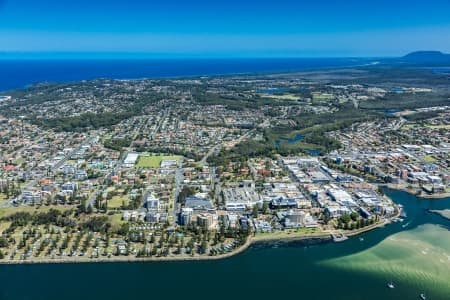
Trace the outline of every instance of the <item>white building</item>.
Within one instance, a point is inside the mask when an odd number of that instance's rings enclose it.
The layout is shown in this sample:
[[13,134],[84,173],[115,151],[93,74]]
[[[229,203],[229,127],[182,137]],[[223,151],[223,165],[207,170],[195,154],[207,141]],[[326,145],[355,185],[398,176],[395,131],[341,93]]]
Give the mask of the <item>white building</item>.
[[124,167],[128,167],[129,168],[134,167],[135,164],[139,156],[139,154],[137,153],[128,153],[126,158],[125,159],[123,163]]
[[347,206],[357,206],[356,202],[352,199],[351,195],[346,192],[346,191],[339,189],[330,188],[327,192],[330,197],[335,201],[342,205]]
[[245,188],[233,188],[223,189],[223,195],[226,205],[226,210],[243,210],[246,208],[250,208],[257,204],[262,206],[262,200],[260,196],[254,188],[243,187]]

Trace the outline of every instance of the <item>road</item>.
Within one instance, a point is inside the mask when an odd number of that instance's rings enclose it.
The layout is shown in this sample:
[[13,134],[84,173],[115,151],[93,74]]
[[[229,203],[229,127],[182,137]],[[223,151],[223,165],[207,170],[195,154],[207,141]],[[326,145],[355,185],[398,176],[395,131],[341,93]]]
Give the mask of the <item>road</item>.
[[211,148],[210,149],[204,156],[200,161],[201,164],[206,164],[207,160],[211,155],[217,151],[222,147],[222,143],[216,145]]
[[[86,206],[91,205],[93,208],[98,195],[103,192],[103,190],[106,186],[107,182],[110,180],[113,175],[118,173],[122,166],[124,160],[128,154],[132,149],[131,145],[123,154],[112,171],[105,176],[102,184],[99,185],[86,202]],[[167,108],[163,113],[151,135],[152,140],[161,127],[168,114]],[[148,121],[148,119],[142,123],[140,127],[136,128],[133,134],[134,140],[142,130],[142,129]],[[134,142],[133,139],[132,146]]]
[[[86,145],[90,145],[95,139],[95,137],[90,137],[67,154],[63,158],[50,168],[50,171],[55,172],[61,167],[63,166],[66,161],[70,159],[71,156],[77,152],[82,149],[82,147]],[[36,186],[38,182],[44,178],[44,176],[38,176],[29,182],[21,188],[21,192],[26,191],[31,189],[35,186]],[[8,200],[10,201],[4,203],[2,206],[5,207],[12,205],[12,203],[13,199]],[[19,198],[21,197],[20,195]]]
[[95,202],[98,195],[101,194],[106,186],[107,182],[111,179],[111,177],[118,173],[118,172],[121,168],[124,160],[128,154],[128,151],[125,151],[122,156],[119,160],[116,165],[104,178],[102,183],[98,185],[95,191],[94,191],[86,202],[86,206],[87,208],[90,204],[92,207],[95,207]]
[[150,139],[153,140],[155,135],[158,133],[167,116],[169,112],[168,109],[165,109],[158,123],[153,132],[150,136]]
[[[219,143],[211,148],[204,156],[200,161],[201,164],[206,164],[209,157],[221,148],[224,144],[225,143]],[[236,140],[236,144],[238,144],[244,140],[244,139],[249,137],[256,129],[252,129],[240,137]]]
[[180,161],[177,169],[175,175],[175,184],[174,201],[172,211],[170,212],[172,215],[173,224],[175,225],[180,208],[180,206],[178,202],[177,201],[183,185],[184,178],[182,166],[182,161]]

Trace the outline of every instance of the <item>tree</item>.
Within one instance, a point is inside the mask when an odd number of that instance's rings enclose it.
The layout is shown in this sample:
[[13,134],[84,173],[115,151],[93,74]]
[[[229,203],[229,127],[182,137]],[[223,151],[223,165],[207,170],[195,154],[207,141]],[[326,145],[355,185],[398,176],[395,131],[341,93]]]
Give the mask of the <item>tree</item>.
[[97,194],[95,202],[95,206],[97,209],[101,209],[101,204],[102,196],[99,192],[99,194]]
[[82,198],[79,206],[78,207],[78,212],[81,213],[85,213],[86,211],[86,199],[84,198]]
[[0,237],[0,248],[4,248],[8,247],[9,244],[7,239],[4,237]]
[[205,241],[206,240],[202,241],[200,248],[200,252],[203,254],[206,253],[208,246],[207,242]]
[[328,215],[330,214],[324,214],[323,217],[324,222],[327,226],[328,224],[331,219],[332,218]]
[[110,245],[110,237],[109,233],[106,233],[105,244],[105,246],[107,249]]
[[345,214],[343,215],[342,215],[340,219],[343,223],[347,225],[350,221],[351,219],[350,215],[346,214]]
[[262,210],[265,215],[268,211],[269,207],[269,203],[266,201],[263,202]]
[[258,218],[258,207],[259,206],[255,205],[254,204],[252,212],[252,216],[255,218]]
[[350,215],[351,219],[354,221],[355,221],[359,218],[359,214],[355,212],[352,212]]

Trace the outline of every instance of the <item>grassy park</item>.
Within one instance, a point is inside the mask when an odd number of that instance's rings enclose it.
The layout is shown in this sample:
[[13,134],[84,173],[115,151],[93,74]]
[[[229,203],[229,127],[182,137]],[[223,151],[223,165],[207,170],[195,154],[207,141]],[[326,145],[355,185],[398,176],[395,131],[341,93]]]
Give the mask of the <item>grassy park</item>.
[[432,163],[438,161],[432,156],[426,155],[428,156],[424,156],[423,159],[425,161],[429,163]]
[[140,155],[137,161],[136,166],[138,168],[159,168],[161,164],[161,161],[166,160],[175,160],[179,161],[183,158],[181,156],[171,155],[167,155],[147,154],[142,154],[144,155]]
[[108,202],[108,208],[111,209],[120,209],[124,203],[125,206],[129,204],[129,200],[128,195],[115,195],[117,196],[113,196]]

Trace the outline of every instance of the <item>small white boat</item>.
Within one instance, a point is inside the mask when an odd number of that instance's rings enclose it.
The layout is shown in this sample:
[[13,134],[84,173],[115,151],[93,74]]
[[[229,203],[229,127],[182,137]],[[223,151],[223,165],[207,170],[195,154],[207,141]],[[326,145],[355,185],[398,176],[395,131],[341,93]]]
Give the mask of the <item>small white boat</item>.
[[390,281],[387,285],[388,288],[393,289],[395,288],[394,284],[391,282]]
[[424,293],[422,293],[421,295],[420,293],[420,297],[422,300],[426,300],[426,297]]

